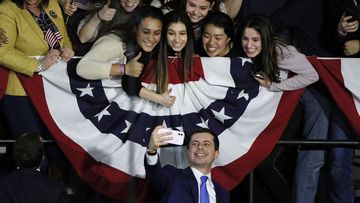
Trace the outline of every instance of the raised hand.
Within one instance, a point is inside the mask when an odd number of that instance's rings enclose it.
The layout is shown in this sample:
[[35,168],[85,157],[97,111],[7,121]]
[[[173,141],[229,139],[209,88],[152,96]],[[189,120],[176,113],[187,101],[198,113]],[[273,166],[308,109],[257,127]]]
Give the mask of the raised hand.
[[168,143],[167,141],[172,139],[172,137],[167,135],[171,135],[171,132],[158,133],[158,130],[161,128],[165,128],[162,126],[157,126],[152,132],[151,136],[149,141],[148,148],[150,152],[156,152],[159,147],[164,145],[168,145]]
[[138,77],[141,73],[143,69],[144,65],[137,60],[139,60],[141,56],[141,51],[139,54],[128,62],[125,67],[125,74],[129,76]]
[[160,96],[159,99],[158,103],[162,105],[167,107],[171,107],[174,103],[176,98],[175,96],[170,96],[170,94],[172,90],[171,87],[170,89],[163,93],[164,94],[158,95]]
[[356,20],[351,22],[350,19],[355,18],[352,16],[345,16],[345,12],[340,19],[337,30],[340,35],[347,35],[345,34],[357,31],[359,26],[359,22]]
[[109,7],[111,3],[111,1],[109,0],[107,2],[97,13],[98,18],[103,21],[110,21],[114,18],[116,11],[116,9],[114,8],[109,8]]
[[76,12],[78,8],[77,6],[73,4],[73,0],[59,0],[59,2],[61,6],[62,7],[65,14],[69,16],[71,16]]

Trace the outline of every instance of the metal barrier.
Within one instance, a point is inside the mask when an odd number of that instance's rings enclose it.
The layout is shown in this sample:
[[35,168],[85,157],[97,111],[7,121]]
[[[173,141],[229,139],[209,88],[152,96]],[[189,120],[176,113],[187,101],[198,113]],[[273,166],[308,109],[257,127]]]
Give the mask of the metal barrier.
[[[291,147],[297,147],[305,150],[312,149],[317,149],[322,150],[334,147],[338,147],[355,148],[360,149],[360,142],[356,141],[342,140],[279,140],[276,145]],[[250,172],[249,177],[249,203],[253,203],[253,199],[254,191],[253,192],[254,183],[253,176],[254,176],[253,172]],[[17,140],[10,140],[4,139],[6,140],[0,140],[0,144],[6,144],[4,145],[16,143],[14,142]],[[42,141],[46,144],[52,144],[55,142],[52,140],[44,140]]]
[[[0,144],[12,144],[16,142],[16,140],[8,139],[2,139],[4,140],[0,140]],[[52,140],[42,140],[42,142],[46,144],[50,143],[50,144],[55,142]]]
[[[2,154],[6,154],[7,149],[6,151],[6,149],[7,145],[11,145],[15,143],[16,141],[17,140],[9,139],[0,139],[0,155]],[[43,140],[43,143],[46,144],[54,144],[54,141],[52,140]]]

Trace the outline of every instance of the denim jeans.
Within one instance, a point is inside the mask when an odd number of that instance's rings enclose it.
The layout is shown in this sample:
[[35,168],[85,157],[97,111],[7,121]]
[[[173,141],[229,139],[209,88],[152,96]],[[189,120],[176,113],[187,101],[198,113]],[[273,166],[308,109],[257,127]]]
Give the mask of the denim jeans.
[[[302,97],[302,101],[304,113],[304,122],[303,137],[307,139],[324,140],[328,139],[333,140],[344,140],[353,139],[349,127],[345,118],[342,113],[330,98],[324,98],[317,90],[306,88]],[[320,171],[325,162],[326,151],[322,150],[300,150],[298,154],[293,185],[293,199],[295,203],[314,203],[318,186]],[[352,168],[353,148],[333,148],[329,150],[328,158],[330,169],[330,185],[331,200],[335,203],[342,202],[350,203],[354,202],[354,194],[352,172]]]
[[[337,148],[333,148],[329,151],[328,160],[330,164],[330,170],[331,182],[330,189],[331,199],[333,203],[350,203],[354,202],[354,187],[352,171],[352,164],[354,152],[354,149],[350,148],[343,148],[339,147]],[[339,108],[334,108],[332,116],[331,125],[331,134],[330,140],[349,140],[354,139],[351,132],[350,127],[347,122]]]

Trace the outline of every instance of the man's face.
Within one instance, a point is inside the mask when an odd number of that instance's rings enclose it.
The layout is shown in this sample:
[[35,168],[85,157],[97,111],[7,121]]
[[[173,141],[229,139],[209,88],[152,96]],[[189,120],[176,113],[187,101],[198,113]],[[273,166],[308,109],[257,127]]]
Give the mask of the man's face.
[[191,138],[187,152],[188,157],[190,164],[190,166],[194,167],[198,169],[211,169],[212,162],[218,157],[219,153],[219,151],[215,149],[214,140],[213,142],[213,137],[210,133],[204,132],[200,133],[195,133]]

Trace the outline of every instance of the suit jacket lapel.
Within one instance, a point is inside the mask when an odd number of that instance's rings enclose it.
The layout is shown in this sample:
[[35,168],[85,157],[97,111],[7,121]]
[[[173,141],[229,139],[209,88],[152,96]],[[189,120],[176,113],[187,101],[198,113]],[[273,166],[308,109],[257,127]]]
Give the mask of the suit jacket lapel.
[[223,201],[223,197],[224,199],[222,191],[219,184],[215,182],[214,181],[213,179],[212,182],[213,182],[216,196],[216,202],[218,203],[222,203]]
[[194,202],[198,202],[198,198],[199,194],[198,193],[198,188],[197,181],[190,167],[189,167],[185,169],[184,168],[186,175],[187,178],[188,176],[188,181],[189,185],[193,198]]
[[48,46],[47,42],[44,39],[44,35],[38,24],[36,22],[30,12],[26,9],[21,9],[20,11],[24,18],[27,22],[29,25],[40,39],[46,46]]

